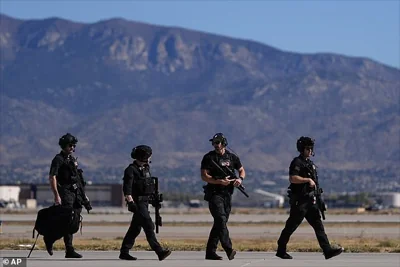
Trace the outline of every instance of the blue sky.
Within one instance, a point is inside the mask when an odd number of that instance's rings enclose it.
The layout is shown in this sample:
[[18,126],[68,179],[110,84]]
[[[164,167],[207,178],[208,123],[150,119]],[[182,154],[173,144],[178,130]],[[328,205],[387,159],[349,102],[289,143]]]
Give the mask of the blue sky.
[[59,17],[81,22],[92,22],[117,17],[160,25],[177,26],[240,38],[254,40],[283,50],[304,53],[330,52],[350,56],[366,57],[388,65],[400,68],[400,0],[387,1],[383,0],[375,1],[362,0],[354,1],[273,1],[263,0],[253,1],[249,0],[235,1],[222,0],[218,1],[203,0],[199,1],[186,0],[176,1],[169,1],[89,0],[72,0],[66,1],[48,0],[44,1],[34,0],[1,0],[0,12],[14,17],[28,19],[36,18]]

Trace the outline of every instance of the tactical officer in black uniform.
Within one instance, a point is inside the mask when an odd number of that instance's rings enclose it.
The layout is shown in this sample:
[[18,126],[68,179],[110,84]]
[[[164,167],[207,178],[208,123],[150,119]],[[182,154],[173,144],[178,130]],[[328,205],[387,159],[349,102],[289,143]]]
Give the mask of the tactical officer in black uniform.
[[148,146],[144,145],[140,145],[132,149],[131,156],[134,160],[124,171],[123,184],[123,191],[128,207],[129,211],[133,212],[132,220],[129,228],[123,240],[120,250],[119,258],[123,260],[136,260],[137,258],[130,255],[129,250],[133,247],[134,243],[142,228],[143,228],[148,242],[150,246],[156,253],[161,262],[171,254],[171,251],[167,249],[163,249],[158,242],[154,232],[154,224],[149,214],[148,207],[150,199],[155,190],[155,184],[150,172],[149,160],[152,154],[152,149]]
[[[52,161],[49,174],[50,185],[54,195],[54,203],[57,205],[61,205],[76,209],[76,211],[80,213],[82,209],[82,204],[78,197],[77,172],[77,161],[72,155],[75,149],[78,139],[69,133],[65,134],[59,140],[59,144],[62,150],[59,154],[56,155]],[[82,258],[82,256],[75,251],[72,244],[73,238],[73,234],[68,234],[63,237],[66,251],[65,258]],[[46,248],[49,254],[53,255],[52,247],[46,239],[46,237],[44,237]]]
[[[227,224],[231,210],[231,196],[235,186],[240,186],[245,176],[245,171],[238,156],[225,149],[228,143],[226,137],[221,133],[216,133],[210,140],[215,149],[205,154],[201,162],[201,177],[203,181],[207,182],[207,185],[204,187],[205,195],[204,199],[209,202],[209,210],[214,219],[214,223],[210,233],[207,245],[205,259],[212,260],[222,260],[222,257],[216,254],[218,242],[220,242],[227,255],[229,260],[234,259],[236,252],[232,247],[231,238],[230,240]],[[222,169],[227,168],[234,172],[236,168],[239,172],[239,178],[232,181],[227,178],[216,165],[217,163]]]
[[290,211],[290,215],[282,232],[277,242],[278,246],[276,256],[285,259],[293,259],[286,251],[287,247],[286,247],[290,237],[305,218],[314,229],[317,239],[326,259],[328,259],[338,255],[343,252],[343,247],[332,247],[325,232],[318,207],[315,201],[315,196],[310,194],[318,185],[316,165],[309,158],[314,155],[314,140],[309,137],[302,136],[297,141],[297,149],[300,153],[300,155],[292,160],[289,170],[289,176],[290,184],[288,192],[291,206]]

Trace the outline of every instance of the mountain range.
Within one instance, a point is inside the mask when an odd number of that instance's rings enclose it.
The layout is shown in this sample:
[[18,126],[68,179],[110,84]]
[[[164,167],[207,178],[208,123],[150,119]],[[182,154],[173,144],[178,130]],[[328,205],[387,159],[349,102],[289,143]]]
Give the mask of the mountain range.
[[291,159],[297,155],[296,141],[302,134],[316,139],[314,160],[319,167],[338,170],[388,170],[398,177],[396,166],[400,159],[400,125],[399,106],[400,70],[367,58],[353,57],[330,53],[304,54],[286,51],[257,42],[175,27],[167,27],[114,18],[93,23],[80,23],[57,18],[34,20],[21,20],[2,14],[0,18],[1,86],[1,165],[30,169],[38,166],[48,168],[51,160],[59,150],[58,139],[68,131],[79,139],[76,153],[83,164],[90,169],[126,166],[130,161],[130,151],[135,145],[148,144],[153,148],[152,164],[158,168],[198,170],[203,155],[212,149],[208,139],[218,132],[224,132],[230,146],[239,155],[246,169],[264,172],[281,170],[286,172]]

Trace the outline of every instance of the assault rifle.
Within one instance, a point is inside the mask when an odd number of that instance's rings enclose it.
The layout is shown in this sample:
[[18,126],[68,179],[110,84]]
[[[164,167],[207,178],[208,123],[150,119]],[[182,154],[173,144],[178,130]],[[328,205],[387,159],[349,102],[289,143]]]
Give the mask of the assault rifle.
[[89,211],[93,209],[91,205],[90,201],[85,192],[86,181],[84,180],[83,175],[83,170],[81,169],[77,169],[78,176],[77,183],[78,184],[77,189],[77,197],[79,202],[84,206],[88,213],[89,213]]
[[[212,158],[211,161],[217,168],[222,173],[226,176],[230,176],[231,183],[235,182],[234,181],[234,180],[239,179],[233,171],[228,168],[224,168],[228,171],[229,175],[224,171],[220,165],[216,163]],[[241,193],[243,193],[247,198],[250,196],[246,193],[245,188],[242,184],[237,187]]]
[[323,189],[317,186],[317,187],[314,193],[316,198],[316,203],[321,214],[323,220],[325,220],[325,213],[324,213],[326,210],[326,205],[322,198]]
[[[308,196],[314,199],[321,214],[322,219],[325,220],[325,217],[326,205],[322,198],[323,189],[319,187],[318,175],[317,172],[309,168],[309,166],[307,166],[308,172],[309,170],[308,174],[313,181],[315,182],[315,186],[312,190],[308,192]],[[306,185],[307,187],[309,186],[307,185]]]
[[71,178],[73,182],[73,189],[75,189],[77,193],[77,198],[79,203],[83,206],[84,206],[88,213],[92,208],[90,201],[85,192],[86,181],[85,180],[83,176],[83,170],[79,168],[77,168],[77,158],[71,157],[68,160],[68,165],[72,171],[73,175]]
[[158,177],[152,177],[152,178],[154,181],[155,186],[155,190],[152,196],[151,197],[150,203],[155,209],[155,219],[156,233],[159,233],[159,226],[162,226],[162,217],[160,216],[160,212],[161,204],[163,201],[163,195],[159,193],[159,188]]

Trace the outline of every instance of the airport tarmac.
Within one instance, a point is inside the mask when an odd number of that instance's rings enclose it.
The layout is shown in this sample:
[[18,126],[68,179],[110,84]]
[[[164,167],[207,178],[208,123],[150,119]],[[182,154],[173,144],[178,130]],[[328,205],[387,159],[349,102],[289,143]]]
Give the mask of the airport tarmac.
[[[275,257],[274,253],[252,252],[238,252],[234,260],[230,261],[220,252],[220,256],[224,256],[224,260],[220,261],[208,261],[204,259],[204,252],[180,251],[173,252],[166,260],[160,262],[154,252],[144,251],[135,251],[131,253],[139,259],[136,261],[123,261],[118,259],[119,252],[115,251],[79,251],[85,256],[81,259],[64,259],[64,252],[56,251],[53,256],[49,256],[46,251],[33,251],[31,257],[27,259],[27,267],[67,267],[74,266],[85,267],[134,266],[149,267],[153,266],[174,267],[202,267],[209,266],[232,267],[259,267],[264,266],[275,267],[346,267],[350,266],[355,267],[398,267],[400,264],[400,253],[345,253],[326,261],[321,253],[310,253],[306,252],[296,253],[290,253],[295,258],[292,260],[283,260]],[[26,257],[29,251],[21,250],[14,251],[2,250],[1,255],[4,267],[12,266],[10,264],[4,265],[5,262],[22,257]]]

